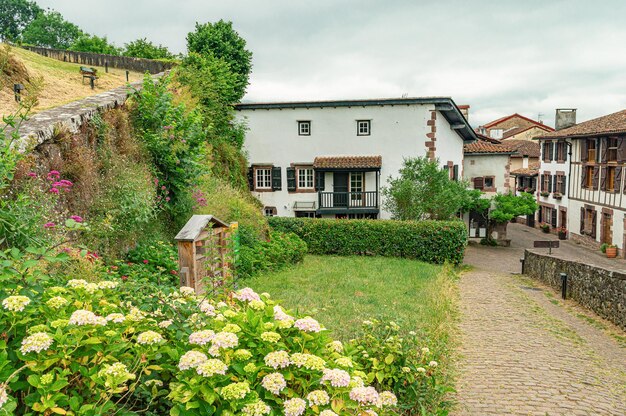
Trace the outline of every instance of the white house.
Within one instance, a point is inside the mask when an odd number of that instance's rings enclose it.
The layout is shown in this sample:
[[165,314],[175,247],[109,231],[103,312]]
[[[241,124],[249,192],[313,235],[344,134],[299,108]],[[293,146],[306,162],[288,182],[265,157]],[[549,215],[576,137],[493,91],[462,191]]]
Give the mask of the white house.
[[[553,194],[544,201],[540,196],[540,205],[558,211],[558,226],[567,224],[570,238],[591,246],[597,246],[603,243],[614,244],[625,254],[626,242],[626,182],[623,178],[626,171],[626,110],[624,110],[549,133],[538,138],[543,148],[547,150],[549,156],[542,158],[540,170],[543,174],[544,190]],[[565,184],[554,178],[559,176],[569,179]],[[554,192],[564,194],[560,199],[554,200]],[[559,120],[559,110],[557,110],[557,129]],[[541,220],[547,221],[543,211]],[[570,118],[573,110],[568,110]],[[552,183],[548,177],[552,177]]]
[[436,159],[449,170],[451,178],[461,178],[463,161],[463,144],[476,141],[476,135],[452,99],[445,97],[409,98],[267,103],[242,103],[237,105],[238,118],[245,120],[247,127],[245,146],[250,159],[249,182],[251,191],[263,203],[266,215],[347,218],[389,218],[390,214],[382,208],[380,190],[389,176],[397,176],[404,158],[422,156]]

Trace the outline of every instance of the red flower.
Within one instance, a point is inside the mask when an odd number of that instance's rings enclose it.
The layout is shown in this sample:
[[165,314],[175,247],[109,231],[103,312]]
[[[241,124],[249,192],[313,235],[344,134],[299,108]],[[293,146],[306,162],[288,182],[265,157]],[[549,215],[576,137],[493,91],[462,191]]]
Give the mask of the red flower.
[[83,218],[81,217],[76,215],[72,215],[70,218],[76,222],[79,223],[83,222]]
[[55,227],[55,223],[51,222],[47,222],[49,223],[44,224],[44,228],[51,228]]
[[126,281],[128,278],[128,276],[124,275],[120,277],[122,278],[121,279],[124,281]]
[[144,264],[148,264],[150,262],[146,259],[144,259],[143,262]]
[[60,193],[59,192],[59,190],[58,189],[53,187],[54,188],[51,188],[49,192],[56,194]]

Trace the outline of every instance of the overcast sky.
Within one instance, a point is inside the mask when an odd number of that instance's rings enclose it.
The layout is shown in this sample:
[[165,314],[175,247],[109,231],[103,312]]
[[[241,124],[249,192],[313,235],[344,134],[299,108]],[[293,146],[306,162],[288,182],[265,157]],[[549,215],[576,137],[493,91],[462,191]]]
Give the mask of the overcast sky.
[[536,119],[540,113],[547,124],[553,125],[555,108],[578,108],[578,122],[626,108],[626,1],[570,0],[565,1],[453,0],[307,0],[109,0],[101,1],[67,0],[36,0],[40,6],[54,8],[85,31],[107,37],[119,46],[131,40],[143,37],[167,46],[174,52],[186,52],[185,35],[199,22],[230,19],[253,53],[253,71],[245,100],[261,101],[396,97],[403,96],[451,96],[457,104],[470,104],[470,122],[475,126],[515,112]]

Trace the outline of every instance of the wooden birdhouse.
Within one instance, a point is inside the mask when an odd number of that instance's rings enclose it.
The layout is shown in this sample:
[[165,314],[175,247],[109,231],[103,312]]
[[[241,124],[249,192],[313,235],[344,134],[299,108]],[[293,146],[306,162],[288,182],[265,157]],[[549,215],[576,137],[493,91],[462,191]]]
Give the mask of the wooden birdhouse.
[[237,223],[228,224],[211,215],[193,215],[175,237],[178,247],[180,285],[194,288],[200,294],[209,291],[214,292],[231,288],[234,284],[234,258],[236,245],[236,235]]

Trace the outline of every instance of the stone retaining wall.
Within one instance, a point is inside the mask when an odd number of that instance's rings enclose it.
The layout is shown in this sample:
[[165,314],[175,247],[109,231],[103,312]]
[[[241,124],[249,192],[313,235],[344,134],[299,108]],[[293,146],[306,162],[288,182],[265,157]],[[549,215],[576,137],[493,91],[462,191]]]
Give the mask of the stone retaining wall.
[[50,58],[72,63],[76,63],[87,66],[93,66],[104,67],[107,62],[109,67],[129,70],[137,72],[155,74],[163,72],[172,68],[176,63],[156,60],[123,56],[119,56],[84,52],[71,51],[40,47],[30,46],[22,46],[23,48]]
[[626,271],[621,272],[607,270],[593,265],[575,261],[562,259],[547,255],[539,254],[526,249],[525,254],[524,273],[531,277],[542,281],[560,291],[561,287],[560,273],[567,273],[568,279],[567,296],[626,330]]

